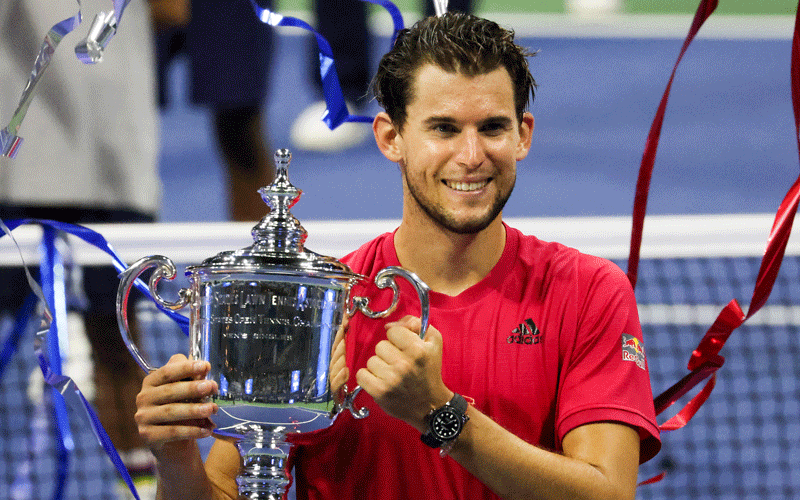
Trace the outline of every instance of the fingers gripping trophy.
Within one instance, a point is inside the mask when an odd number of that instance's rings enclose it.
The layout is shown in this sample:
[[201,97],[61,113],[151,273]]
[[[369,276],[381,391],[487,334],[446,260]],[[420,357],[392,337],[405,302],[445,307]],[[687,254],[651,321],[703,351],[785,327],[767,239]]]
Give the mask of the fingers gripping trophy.
[[284,466],[291,444],[285,439],[288,434],[314,431],[330,426],[341,411],[348,410],[357,418],[367,417],[367,410],[354,408],[353,401],[360,388],[346,394],[342,404],[334,404],[329,383],[329,372],[334,338],[345,317],[360,311],[371,318],[385,317],[393,311],[399,300],[399,288],[394,278],[400,276],[412,284],[421,303],[422,337],[425,333],[429,316],[428,288],[415,274],[398,267],[387,267],[378,273],[374,282],[378,287],[393,289],[393,302],[385,311],[371,311],[368,298],[351,296],[352,286],[367,279],[336,259],[317,254],[304,248],[307,233],[290,211],[302,192],[289,182],[287,172],[292,153],[282,148],[276,152],[276,177],[273,183],[259,191],[271,210],[252,230],[254,244],[241,250],[223,252],[185,270],[191,286],[180,290],[178,300],[170,303],[159,296],[155,288],[161,278],[173,279],[177,271],[172,261],[162,256],[145,257],[134,264],[122,275],[117,298],[117,315],[122,336],[130,352],[146,372],[155,371],[130,339],[127,314],[129,293],[136,279],[148,269],[154,269],[149,279],[149,289],[154,301],[170,311],[190,307],[190,358],[210,362],[211,368],[206,378],[216,382],[220,392],[210,398],[219,406],[219,412],[211,417],[218,437],[235,440],[244,464],[237,479],[241,499],[281,499],[290,484]]

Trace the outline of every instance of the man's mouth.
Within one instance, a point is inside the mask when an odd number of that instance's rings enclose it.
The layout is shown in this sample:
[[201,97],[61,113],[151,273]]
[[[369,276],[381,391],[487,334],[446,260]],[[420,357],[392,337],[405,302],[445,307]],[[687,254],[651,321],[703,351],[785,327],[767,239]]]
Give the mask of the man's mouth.
[[446,185],[450,188],[457,191],[467,192],[480,190],[488,184],[489,180],[483,180],[485,181],[472,182],[445,181]]

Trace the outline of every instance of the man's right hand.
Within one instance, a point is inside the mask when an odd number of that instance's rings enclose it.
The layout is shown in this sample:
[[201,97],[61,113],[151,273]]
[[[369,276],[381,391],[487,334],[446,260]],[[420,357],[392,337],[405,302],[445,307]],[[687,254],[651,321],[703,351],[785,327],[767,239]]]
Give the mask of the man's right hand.
[[218,389],[216,382],[204,379],[210,368],[209,362],[188,360],[184,355],[177,354],[171,357],[167,364],[147,375],[143,381],[142,388],[137,397],[137,410],[135,417],[139,432],[147,444],[156,455],[168,444],[189,441],[210,436],[214,425],[208,417],[218,411],[218,405],[204,399],[216,393]]

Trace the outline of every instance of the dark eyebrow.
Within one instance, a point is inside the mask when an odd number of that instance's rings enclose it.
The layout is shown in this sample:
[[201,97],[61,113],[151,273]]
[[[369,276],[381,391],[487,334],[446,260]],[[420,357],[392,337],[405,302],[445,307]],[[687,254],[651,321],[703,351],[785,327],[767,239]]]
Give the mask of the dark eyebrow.
[[[488,124],[499,124],[503,126],[508,127],[513,125],[513,120],[509,117],[502,115],[490,117],[481,122],[480,126]],[[432,116],[423,120],[423,125],[428,126],[445,123],[452,124],[456,123],[456,120],[447,116]]]
[[497,124],[501,125],[505,127],[509,127],[513,125],[513,120],[506,116],[501,115],[492,117],[486,119],[481,122],[481,126],[489,124]]
[[443,116],[432,116],[427,118],[423,121],[423,125],[428,126],[445,123],[449,124],[453,124],[457,121],[451,117]]

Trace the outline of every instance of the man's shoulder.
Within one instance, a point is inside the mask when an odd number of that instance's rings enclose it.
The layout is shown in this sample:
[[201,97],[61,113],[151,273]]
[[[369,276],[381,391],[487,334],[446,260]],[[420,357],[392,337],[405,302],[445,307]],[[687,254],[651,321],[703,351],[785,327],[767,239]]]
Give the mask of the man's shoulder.
[[577,249],[558,242],[542,240],[535,236],[525,234],[516,228],[508,228],[515,233],[519,240],[517,256],[528,265],[537,267],[542,266],[552,272],[564,272],[578,269],[585,273],[607,272],[613,274],[624,274],[616,264],[608,259],[583,252]]
[[512,227],[508,227],[509,236],[508,241],[513,242],[516,238],[517,253],[519,257],[526,262],[547,263],[562,261],[568,261],[583,260],[590,256],[559,242],[542,240],[536,236],[523,233],[521,230]]
[[385,267],[384,261],[386,260],[384,248],[387,243],[387,238],[391,243],[393,234],[391,233],[385,233],[361,245],[359,248],[343,257],[341,261],[349,266],[355,272],[361,274],[370,275],[370,271],[374,266]]

